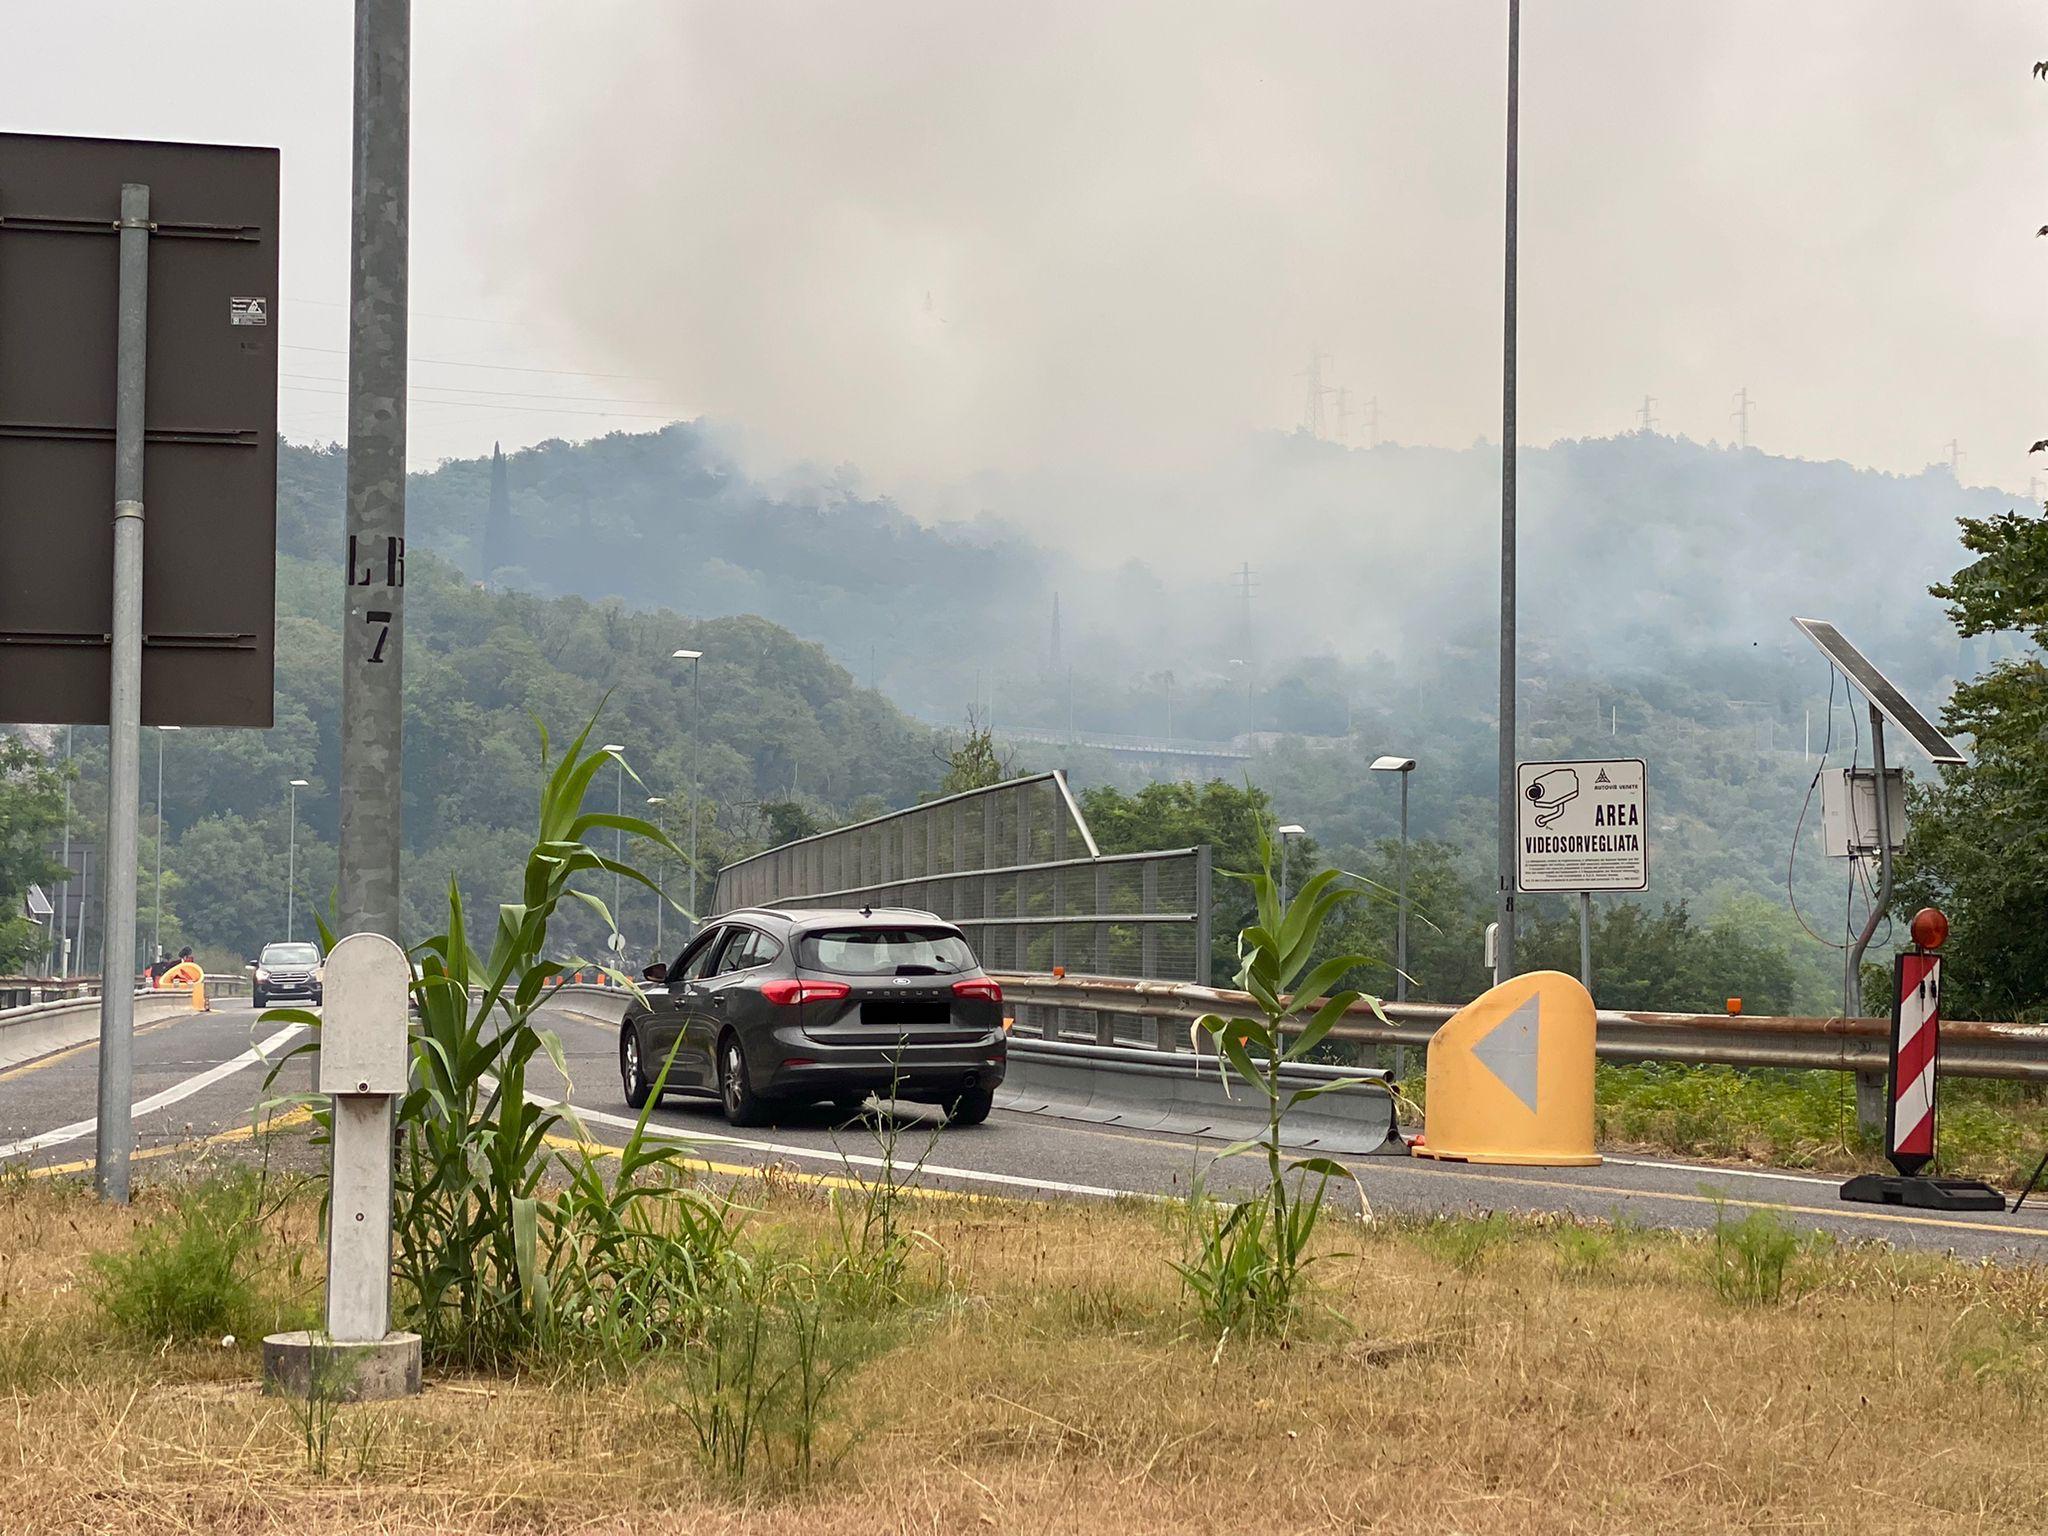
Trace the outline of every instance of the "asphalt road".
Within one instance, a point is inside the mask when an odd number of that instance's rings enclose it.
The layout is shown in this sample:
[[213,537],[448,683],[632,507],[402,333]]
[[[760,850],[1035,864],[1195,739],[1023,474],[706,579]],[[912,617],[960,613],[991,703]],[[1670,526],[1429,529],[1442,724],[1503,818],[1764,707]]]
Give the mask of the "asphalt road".
[[[945,1132],[933,1113],[909,1106],[890,1120],[876,1113],[844,1122],[824,1110],[799,1110],[763,1131],[733,1132],[711,1102],[669,1100],[649,1123],[686,1142],[716,1169],[748,1169],[777,1162],[802,1175],[872,1177],[888,1157],[929,1185],[1021,1198],[1091,1198],[1185,1192],[1206,1169],[1210,1189],[1225,1193],[1261,1177],[1249,1158],[1213,1165],[1214,1141],[995,1112],[984,1126]],[[1834,1178],[1616,1156],[1591,1169],[1512,1169],[1376,1155],[1348,1160],[1376,1211],[1426,1214],[1486,1211],[1561,1213],[1673,1228],[1710,1228],[1719,1208],[1774,1207],[1803,1228],[1975,1256],[2048,1262],[2048,1204],[2020,1215],[1907,1213],[1841,1203]],[[208,1015],[184,1016],[139,1032],[135,1047],[138,1156],[148,1161],[197,1146],[242,1151],[264,1102],[311,1086],[305,1061],[293,1061],[266,1092],[267,1065],[304,1036],[289,1025],[261,1025],[246,1002],[229,1000]],[[24,1165],[53,1173],[88,1170],[93,1155],[97,1049],[87,1043],[0,1072],[0,1166]],[[582,1003],[548,1010],[546,1020],[560,1033],[571,1078],[569,1097],[590,1140],[617,1146],[632,1129],[616,1076],[616,1021]],[[544,1061],[532,1072],[531,1090],[554,1098],[565,1087]]]

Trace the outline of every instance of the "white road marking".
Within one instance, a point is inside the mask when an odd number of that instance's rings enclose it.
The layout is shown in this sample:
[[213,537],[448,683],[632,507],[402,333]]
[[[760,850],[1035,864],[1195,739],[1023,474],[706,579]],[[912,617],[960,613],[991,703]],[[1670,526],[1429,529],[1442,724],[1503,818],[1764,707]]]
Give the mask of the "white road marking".
[[1622,1166],[1720,1176],[1729,1176],[1836,1187],[1843,1183],[1842,1179],[1722,1165],[1703,1165],[1680,1162],[1628,1158],[1602,1154],[1606,1163]]
[[[304,1025],[292,1024],[238,1055],[135,1103],[130,1114],[135,1119],[188,1098],[250,1066],[268,1060],[271,1052],[304,1031]],[[0,1160],[32,1153],[44,1148],[78,1140],[97,1131],[98,1121],[96,1116],[0,1146]]]
[[[784,1157],[952,1179],[1057,1194],[1101,1198],[1166,1198],[1153,1192],[1076,1183],[848,1153],[736,1137],[715,1133],[704,1134],[678,1129],[649,1120],[647,1132],[664,1140],[691,1145],[703,1143],[746,1149]],[[527,1100],[542,1107],[561,1109],[582,1122],[631,1131],[638,1122],[633,1118],[581,1107],[529,1091]]]

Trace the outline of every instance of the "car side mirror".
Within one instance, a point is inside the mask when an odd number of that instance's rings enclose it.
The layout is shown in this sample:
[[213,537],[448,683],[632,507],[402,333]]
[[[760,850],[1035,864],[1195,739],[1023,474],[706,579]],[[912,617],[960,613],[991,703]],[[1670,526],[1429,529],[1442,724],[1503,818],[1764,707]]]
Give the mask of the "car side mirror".
[[653,964],[644,968],[642,975],[644,980],[658,984],[666,982],[667,976],[667,966],[660,964]]

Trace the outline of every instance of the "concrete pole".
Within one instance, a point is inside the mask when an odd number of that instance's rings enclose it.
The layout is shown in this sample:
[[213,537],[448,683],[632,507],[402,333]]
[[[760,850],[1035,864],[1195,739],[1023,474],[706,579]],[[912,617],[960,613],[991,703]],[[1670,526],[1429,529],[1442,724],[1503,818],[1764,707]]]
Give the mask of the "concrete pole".
[[399,940],[401,835],[409,192],[409,0],[356,0],[346,534],[347,573],[340,780],[340,933],[375,932]]
[[133,985],[139,841],[139,739],[141,724],[143,547],[149,187],[131,184],[122,186],[118,243],[118,308],[113,527],[114,555],[110,665],[108,811],[103,876],[102,993],[94,1187],[104,1199],[125,1203],[130,1193],[130,1155],[133,1147],[132,1092]]
[[1505,268],[1503,354],[1503,429],[1501,471],[1501,586],[1499,631],[1497,918],[1498,927],[1494,979],[1497,984],[1515,975],[1516,906],[1515,897],[1517,655],[1516,651],[1516,448],[1518,143],[1520,0],[1509,0],[1505,185]]

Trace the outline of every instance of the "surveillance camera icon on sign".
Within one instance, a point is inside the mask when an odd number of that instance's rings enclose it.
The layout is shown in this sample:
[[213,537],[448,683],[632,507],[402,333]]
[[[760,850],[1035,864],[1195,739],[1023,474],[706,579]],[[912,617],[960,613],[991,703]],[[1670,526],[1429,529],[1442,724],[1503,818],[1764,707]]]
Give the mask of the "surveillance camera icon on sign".
[[1561,768],[1543,773],[1530,783],[1524,792],[1527,799],[1542,808],[1535,818],[1535,825],[1544,828],[1551,826],[1561,817],[1565,804],[1579,796],[1579,780],[1575,769]]

